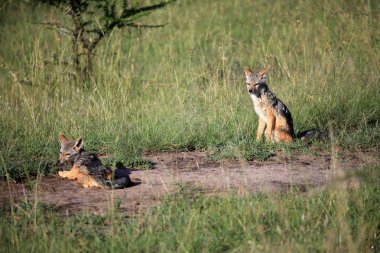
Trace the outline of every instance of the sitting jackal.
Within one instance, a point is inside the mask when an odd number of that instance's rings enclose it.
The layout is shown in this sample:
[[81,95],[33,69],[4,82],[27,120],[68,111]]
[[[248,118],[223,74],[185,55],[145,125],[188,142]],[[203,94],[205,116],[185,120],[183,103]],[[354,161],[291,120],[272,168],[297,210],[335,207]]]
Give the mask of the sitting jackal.
[[265,69],[258,73],[253,73],[249,67],[245,68],[246,81],[248,92],[249,92],[253,102],[255,111],[259,118],[259,122],[256,136],[256,140],[259,141],[262,137],[264,133],[267,142],[271,141],[276,142],[292,142],[295,138],[306,139],[311,139],[322,136],[319,130],[311,130],[305,131],[296,135],[295,134],[293,126],[293,120],[290,112],[286,105],[271,92],[268,87],[265,74],[269,71],[270,67],[268,65]]
[[270,67],[265,68],[264,70],[256,74],[247,66],[245,69],[245,74],[248,92],[250,93],[256,113],[259,117],[259,124],[256,135],[256,140],[260,140],[265,131],[265,138],[267,142],[271,141],[280,142],[291,142],[294,138],[293,120],[289,110],[284,103],[281,102],[269,89],[267,83],[265,74],[269,69]]

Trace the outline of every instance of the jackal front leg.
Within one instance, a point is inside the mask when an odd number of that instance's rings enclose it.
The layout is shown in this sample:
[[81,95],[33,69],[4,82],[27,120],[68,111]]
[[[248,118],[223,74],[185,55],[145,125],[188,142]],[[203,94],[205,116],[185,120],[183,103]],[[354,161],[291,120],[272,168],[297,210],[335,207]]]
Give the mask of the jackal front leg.
[[267,116],[267,126],[265,130],[265,132],[266,142],[270,142],[272,138],[273,131],[275,126],[275,122],[276,120],[275,116],[272,112],[268,112],[266,116]]
[[78,168],[74,166],[70,171],[59,171],[58,174],[60,177],[66,178],[70,180],[74,180],[78,178],[79,169]]
[[266,123],[262,120],[259,118],[258,126],[256,136],[256,141],[260,141],[261,137],[263,136],[266,125]]

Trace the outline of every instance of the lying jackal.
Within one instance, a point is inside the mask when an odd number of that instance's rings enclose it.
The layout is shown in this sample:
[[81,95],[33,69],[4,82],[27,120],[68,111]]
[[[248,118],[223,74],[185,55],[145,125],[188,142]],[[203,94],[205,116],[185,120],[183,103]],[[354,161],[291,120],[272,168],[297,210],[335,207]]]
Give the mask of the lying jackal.
[[116,189],[123,188],[130,185],[131,181],[128,174],[124,174],[119,178],[113,180],[112,175],[112,170],[104,166],[96,154],[85,152],[83,149],[83,141],[81,137],[73,141],[68,140],[63,134],[59,134],[59,139],[61,144],[59,160],[61,164],[67,164],[71,167],[70,171],[58,171],[59,176],[71,180],[76,180],[86,188],[95,187],[93,188],[112,189]]
[[258,73],[253,73],[249,67],[245,67],[246,82],[248,91],[253,101],[254,108],[259,118],[259,122],[256,136],[256,140],[259,141],[265,132],[265,137],[267,142],[271,141],[278,142],[292,142],[295,138],[308,139],[318,137],[319,131],[310,130],[302,132],[296,136],[294,132],[292,116],[289,110],[284,103],[273,94],[268,88],[265,74],[269,71],[270,67],[268,65],[265,69]]

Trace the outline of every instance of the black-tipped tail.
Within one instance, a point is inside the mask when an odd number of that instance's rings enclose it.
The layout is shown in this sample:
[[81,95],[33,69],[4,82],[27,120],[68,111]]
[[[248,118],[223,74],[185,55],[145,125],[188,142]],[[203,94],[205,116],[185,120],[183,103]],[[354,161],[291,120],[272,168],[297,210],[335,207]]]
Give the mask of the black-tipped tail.
[[126,176],[126,177],[114,179],[113,182],[113,189],[120,189],[125,188],[132,185],[132,182],[129,176]]
[[125,176],[127,177],[118,178],[113,180],[107,180],[105,183],[106,187],[109,189],[122,189],[132,185],[132,182],[129,176]]
[[311,129],[313,130],[309,130],[303,131],[301,132],[296,135],[296,139],[299,139],[303,141],[310,141],[319,140],[323,139],[323,134],[320,130],[316,129]]

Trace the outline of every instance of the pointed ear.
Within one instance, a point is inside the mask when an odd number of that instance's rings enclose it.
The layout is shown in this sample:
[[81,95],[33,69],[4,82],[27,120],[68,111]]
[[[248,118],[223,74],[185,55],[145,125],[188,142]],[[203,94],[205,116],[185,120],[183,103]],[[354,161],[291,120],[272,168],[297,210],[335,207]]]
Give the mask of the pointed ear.
[[270,70],[270,66],[267,66],[265,69],[258,73],[258,75],[262,77],[263,76]]
[[252,71],[249,66],[246,66],[245,69],[245,73],[246,77],[249,77],[252,73]]
[[75,142],[73,146],[73,149],[79,152],[83,147],[83,141],[81,137],[79,137],[79,138],[75,140]]
[[60,133],[59,134],[59,139],[61,143],[62,144],[67,142],[68,140],[65,136],[64,134]]

